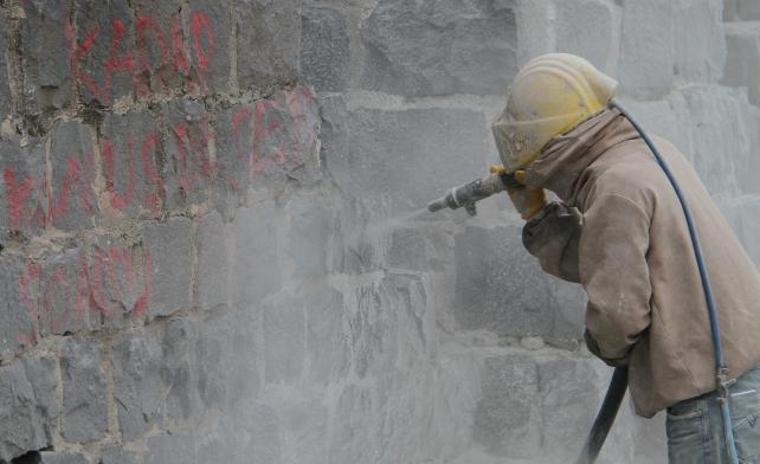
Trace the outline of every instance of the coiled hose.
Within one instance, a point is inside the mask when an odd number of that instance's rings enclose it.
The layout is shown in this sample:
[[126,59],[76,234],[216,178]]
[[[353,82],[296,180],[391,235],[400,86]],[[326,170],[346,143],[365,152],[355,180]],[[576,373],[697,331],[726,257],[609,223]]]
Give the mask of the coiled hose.
[[[669,167],[651,139],[631,115],[618,103],[618,102],[610,101],[610,107],[616,108],[630,122],[649,148],[658,164],[668,179],[674,190],[684,213],[707,306],[716,371],[716,382],[719,395],[726,448],[731,464],[739,464],[733,432],[730,412],[728,387],[732,382],[728,377],[728,370],[721,345],[719,320],[708,273],[692,214],[682,190]],[[603,403],[598,413],[580,456],[575,464],[593,464],[597,458],[623,399],[627,386],[627,368],[620,367],[615,370]]]

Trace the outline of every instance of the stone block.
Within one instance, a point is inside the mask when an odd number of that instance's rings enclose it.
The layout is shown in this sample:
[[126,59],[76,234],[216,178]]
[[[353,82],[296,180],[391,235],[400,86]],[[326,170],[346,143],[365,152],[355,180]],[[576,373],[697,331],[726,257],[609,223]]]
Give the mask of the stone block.
[[39,464],[91,464],[91,461],[83,454],[77,452],[57,451],[43,451],[39,453]]
[[208,199],[208,189],[214,176],[214,167],[209,148],[209,141],[211,134],[208,115],[203,103],[187,99],[173,101],[165,105],[163,111],[168,129],[166,151],[167,161],[164,166],[164,176],[166,188],[166,208],[171,209],[184,208],[194,203],[202,203]]
[[101,438],[106,434],[108,427],[108,387],[105,373],[102,366],[102,347],[98,341],[92,340],[70,338],[65,341],[61,363],[61,372],[63,388],[62,435],[65,440],[71,442],[92,442]]
[[8,461],[31,450],[46,448],[53,444],[53,437],[57,432],[61,408],[58,397],[59,381],[58,363],[55,359],[47,357],[35,357],[22,360],[19,359],[0,367],[0,427],[0,460]]
[[284,245],[281,257],[287,280],[294,280],[325,277],[327,271],[327,245],[332,233],[331,226],[331,216],[328,209],[331,205],[323,197],[315,195],[311,192],[295,193],[283,208],[282,213],[284,217]]
[[747,253],[760,270],[760,243],[756,240],[760,233],[760,195],[743,195],[732,199],[726,205],[725,203],[721,209],[736,235],[744,247]]
[[674,2],[664,2],[657,0],[641,0],[626,3],[623,9],[620,61],[618,71],[622,93],[639,98],[654,99],[667,94],[672,87],[676,60],[671,32],[674,26]]
[[254,89],[266,94],[271,92],[282,84],[294,81],[298,75],[298,64],[301,29],[301,20],[298,11],[301,2],[294,0],[283,0],[272,2],[265,0],[234,0],[233,6],[239,32],[237,49],[238,63],[238,84],[241,89]]
[[[5,56],[5,53],[0,53],[0,70],[6,70],[4,74],[0,78],[0,121],[4,120],[13,110],[9,81],[7,71],[8,67]],[[0,36],[0,50],[6,51],[5,32],[7,29],[7,23],[4,14],[0,19],[0,31],[4,31]]]
[[331,382],[347,377],[350,367],[350,356],[349,343],[344,334],[342,327],[346,309],[343,296],[340,292],[330,287],[319,285],[304,292],[304,298],[311,303],[306,307],[306,346],[308,373],[311,384],[327,385]]
[[411,96],[442,95],[454,93],[487,94],[502,94],[517,71],[517,29],[513,2],[508,0],[459,2],[438,2],[431,0],[412,2],[404,0],[380,0],[360,25],[361,36],[367,51],[365,73],[362,78],[364,88]]
[[522,247],[520,226],[503,226],[487,229],[469,225],[465,231],[455,237],[456,270],[455,295],[455,316],[461,328],[470,329],[488,329],[503,335],[523,336],[532,335],[544,336],[553,333],[559,309],[555,299],[551,280],[542,271],[536,259]]
[[40,297],[38,319],[38,330],[39,336],[72,334],[91,327],[99,326],[99,320],[98,315],[90,311],[90,295],[89,280],[87,274],[87,253],[83,247],[77,247],[45,255],[40,269],[39,280],[39,291]]
[[215,212],[198,219],[196,246],[198,257],[196,284],[196,298],[195,305],[203,309],[210,309],[223,304],[227,302],[229,297],[230,267],[230,252],[223,222],[220,214]]
[[232,64],[232,52],[235,45],[235,36],[236,30],[231,2],[214,0],[190,0],[189,31],[188,41],[191,49],[192,75],[196,75],[200,94],[214,94],[229,91],[231,78]]
[[62,1],[52,2],[22,2],[24,17],[21,25],[20,38],[21,44],[20,51],[23,57],[24,95],[24,108],[26,112],[34,114],[49,109],[59,109],[69,105],[70,97],[70,84],[72,77],[69,64],[69,54],[65,52],[68,41],[65,32],[71,21],[66,2]]
[[111,208],[125,216],[134,218],[157,217],[161,212],[162,200],[165,194],[162,180],[159,175],[158,162],[160,146],[158,123],[152,113],[141,111],[131,111],[124,114],[107,113],[102,122],[99,140],[106,194]]
[[348,32],[345,17],[337,9],[318,7],[309,7],[302,10],[302,27],[300,58],[302,79],[308,84],[313,86],[319,92],[336,92],[345,90],[350,80],[350,62],[351,58]]
[[145,316],[155,295],[152,289],[152,256],[150,250],[130,241],[108,236],[97,236],[89,250],[87,274],[90,288],[92,309],[100,314],[101,324],[110,327],[122,327],[130,321],[141,321]]
[[349,194],[369,198],[387,198],[391,213],[409,212],[426,206],[428,202],[442,195],[451,187],[483,176],[487,165],[487,147],[485,142],[489,136],[483,114],[463,109],[419,109],[399,111],[390,111],[361,109],[351,112],[348,127],[350,133],[348,158],[333,157],[328,152],[325,162],[337,184]]
[[322,143],[321,150],[321,156],[325,161],[325,168],[328,173],[332,173],[332,167],[331,163],[336,163],[338,168],[338,174],[340,175],[340,168],[345,166],[348,161],[349,151],[349,113],[347,109],[345,99],[343,95],[330,95],[320,97],[319,102],[319,111],[321,119],[321,126],[320,139]]
[[372,439],[372,434],[367,430],[369,421],[373,418],[373,408],[376,402],[369,387],[349,383],[340,393],[335,408],[335,416],[340,418],[335,424],[330,436],[329,455],[331,462],[371,462],[376,441]]
[[114,398],[117,405],[118,423],[124,441],[129,442],[135,441],[154,426],[162,424],[165,405],[164,390],[165,386],[162,377],[162,351],[160,337],[155,330],[140,330],[126,333],[117,340],[112,349],[112,365],[114,381]]
[[711,195],[722,194],[734,195],[738,193],[739,185],[738,181],[739,173],[749,165],[751,154],[751,135],[752,129],[748,127],[746,94],[736,89],[714,86],[690,86],[672,94],[668,98],[677,115],[677,119],[683,128],[689,133],[691,150],[684,153],[696,169]]
[[125,449],[121,446],[117,445],[113,445],[105,448],[102,452],[100,464],[140,464],[141,461],[136,453]]
[[724,16],[727,21],[760,21],[760,4],[753,0],[727,0],[726,4]]
[[49,205],[49,213],[53,226],[64,231],[76,231],[93,227],[99,211],[94,185],[96,173],[96,167],[93,148],[93,132],[90,127],[76,121],[58,122],[51,132],[50,157],[52,172]]
[[220,111],[214,121],[214,127],[216,154],[217,176],[214,190],[218,203],[228,206],[237,207],[240,197],[246,193],[251,183],[251,164],[253,160],[254,116],[254,107],[247,104],[239,104]]
[[615,74],[620,46],[621,7],[604,0],[582,0],[573,2],[562,1],[556,2],[556,51],[576,54],[585,58],[602,71]]
[[760,83],[756,77],[760,71],[760,22],[737,22],[725,24],[725,35],[727,51],[727,57],[723,77],[721,84],[737,87],[746,87],[751,102],[756,105],[760,105]]
[[101,105],[111,105],[114,101],[125,97],[131,100],[134,92],[137,75],[137,61],[134,55],[135,33],[134,17],[128,0],[75,0],[73,11],[76,11],[77,31],[76,42],[80,45],[78,53],[73,54],[72,58],[74,69],[73,76],[76,80],[80,98],[85,103],[96,102]]
[[673,17],[674,79],[680,83],[703,82],[716,82],[721,78],[726,60],[726,39],[722,20],[723,0],[677,0],[673,3]]
[[132,4],[135,17],[135,67],[137,76],[135,94],[139,99],[170,95],[178,91],[197,91],[198,87],[197,80],[191,76],[191,48],[189,31],[183,29],[183,20],[181,14],[182,0],[133,0]]
[[474,441],[485,447],[490,454],[513,459],[522,459],[535,458],[540,451],[541,441],[541,417],[538,370],[534,361],[527,357],[516,355],[504,355],[487,358],[484,363],[481,376],[482,394],[476,405],[473,435]]
[[44,230],[47,220],[48,202],[45,183],[46,177],[46,164],[44,148],[44,142],[40,140],[35,140],[25,147],[21,147],[18,140],[0,139],[0,170],[2,170],[3,180],[0,184],[0,240],[5,241],[12,235],[22,234],[28,236],[38,235]]
[[689,153],[692,151],[691,142],[691,129],[685,125],[670,102],[666,100],[646,101],[640,101],[625,99],[622,102],[624,106],[632,115],[648,134],[659,136],[664,138],[674,144],[678,149],[684,153]]
[[150,317],[166,316],[183,309],[189,309],[192,305],[193,281],[193,271],[195,263],[193,240],[193,224],[191,220],[182,217],[171,218],[165,223],[145,223],[143,231],[143,247],[150,256],[151,268],[144,271],[150,272],[151,298],[148,313]]
[[198,417],[204,410],[197,387],[199,374],[196,361],[195,348],[198,342],[198,328],[196,323],[189,319],[183,317],[171,318],[166,326],[162,342],[162,360],[163,364],[161,373],[164,384],[166,406],[166,418],[178,423]]
[[281,239],[275,219],[277,215],[273,200],[263,200],[249,208],[242,208],[237,211],[235,219],[227,225],[227,233],[230,238],[232,256],[231,267],[231,296],[233,303],[246,307],[257,307],[266,296],[275,292],[281,287],[283,279],[278,250]]
[[39,294],[39,267],[32,263],[27,262],[22,256],[4,254],[0,259],[0,288],[4,296],[3,301],[0,305],[0,357],[6,359],[11,357],[23,349],[30,346],[36,342],[39,335],[38,316],[40,311]]

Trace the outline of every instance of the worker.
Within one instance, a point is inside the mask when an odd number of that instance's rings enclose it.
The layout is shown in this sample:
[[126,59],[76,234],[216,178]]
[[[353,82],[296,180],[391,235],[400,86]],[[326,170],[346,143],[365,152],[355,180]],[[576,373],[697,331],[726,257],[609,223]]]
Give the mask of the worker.
[[[706,301],[684,213],[672,185],[631,123],[610,102],[616,90],[616,82],[582,58],[568,54],[548,54],[531,60],[516,76],[510,90],[506,107],[492,127],[504,169],[524,184],[507,192],[518,211],[527,222],[523,230],[524,245],[539,261],[545,272],[582,285],[588,297],[584,339],[590,351],[611,366],[628,366],[630,392],[637,414],[648,418],[665,409],[670,464],[729,463],[716,387],[715,363]],[[734,437],[740,463],[760,462],[760,275],[692,168],[677,148],[663,138],[651,136],[655,145],[671,169],[691,210],[712,286],[729,377],[736,380],[729,386],[729,401]],[[548,202],[545,190],[553,192],[558,199]]]

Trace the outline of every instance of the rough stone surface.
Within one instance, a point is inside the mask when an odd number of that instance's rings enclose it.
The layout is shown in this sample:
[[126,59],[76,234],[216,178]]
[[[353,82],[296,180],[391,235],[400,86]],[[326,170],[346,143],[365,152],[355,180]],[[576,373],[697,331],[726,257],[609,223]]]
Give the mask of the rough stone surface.
[[136,452],[126,450],[117,445],[103,449],[101,464],[138,464],[141,462]]
[[366,88],[406,95],[439,95],[452,93],[499,94],[507,87],[516,72],[516,33],[514,3],[509,0],[440,3],[429,0],[414,2],[403,0],[380,0],[360,27],[368,55],[363,78]]
[[51,193],[49,208],[53,226],[66,231],[74,231],[93,226],[98,212],[98,205],[94,189],[95,171],[92,133],[90,127],[76,121],[58,123],[51,134],[50,157],[52,162]]
[[108,427],[107,381],[102,362],[102,347],[98,341],[84,339],[70,339],[65,342],[63,356],[61,360],[61,373],[63,382],[62,422],[61,435],[67,440],[75,442],[89,442],[97,440],[105,435]]
[[0,149],[3,155],[0,161],[0,167],[4,179],[0,184],[0,194],[2,198],[0,202],[0,239],[4,241],[8,239],[10,234],[21,233],[32,236],[37,235],[43,230],[47,222],[48,200],[45,190],[46,166],[44,148],[44,144],[38,140],[26,147],[20,147],[20,141],[12,139],[2,139],[0,143]]
[[760,21],[760,5],[756,2],[752,0],[726,0],[724,8],[724,18],[728,21]]
[[36,319],[39,312],[38,290],[31,281],[33,273],[27,262],[19,256],[8,255],[0,257],[0,287],[4,296],[3,301],[0,305],[2,322],[0,326],[0,355],[4,357],[10,357],[24,347],[32,344],[35,340]]
[[5,32],[7,29],[7,24],[5,16],[0,16],[0,31],[4,31],[0,36],[0,51],[4,51],[0,55],[0,121],[4,120],[7,115],[12,112],[12,105],[10,89],[7,71],[8,67],[4,52],[6,49]]
[[67,452],[63,451],[59,452],[55,451],[44,451],[39,454],[40,459],[39,464],[91,464],[90,462],[84,454],[73,452]]
[[189,38],[193,68],[192,72],[197,76],[199,91],[203,94],[221,93],[229,89],[232,66],[231,55],[234,44],[235,29],[233,12],[229,2],[222,2],[214,0],[190,0],[189,5],[190,10],[189,21]]
[[197,237],[198,273],[196,279],[196,305],[203,309],[213,308],[228,301],[229,293],[228,283],[230,279],[230,263],[231,257],[229,251],[227,238],[221,216],[217,213],[212,213],[202,219],[198,226]]
[[727,55],[725,70],[722,83],[732,86],[747,87],[749,98],[753,104],[760,105],[760,84],[755,77],[760,70],[760,22],[737,22],[725,24]]
[[28,359],[0,367],[0,430],[0,460],[7,460],[25,454],[27,450],[41,449],[50,446],[58,428],[60,409],[57,398],[59,386],[57,361],[50,357],[41,357]]
[[674,44],[674,79],[681,82],[715,82],[721,78],[726,60],[726,39],[721,15],[723,7],[723,0],[678,0],[673,2],[673,28],[672,32]]
[[298,74],[298,61],[300,45],[301,26],[298,11],[299,2],[295,0],[284,0],[273,2],[265,0],[233,0],[234,15],[237,19],[239,31],[237,54],[238,58],[238,85],[242,88],[252,88],[266,92],[271,90],[274,86],[294,80]]
[[317,91],[340,91],[345,89],[350,79],[350,57],[349,39],[345,17],[338,10],[329,8],[313,8],[305,8],[302,13],[302,28],[300,58],[302,78],[313,85]]
[[[360,110],[350,112],[348,125],[349,141],[349,151],[347,159],[327,157],[326,163],[337,182],[347,191],[355,195],[376,195],[388,199],[394,212],[409,211],[425,206],[431,200],[445,193],[446,189],[482,175],[486,166],[484,142],[487,134],[483,116],[468,110],[429,109],[400,111]],[[481,159],[469,154],[480,153]]]
[[[614,72],[619,48],[620,32],[621,8],[611,2],[600,0],[583,0],[570,2],[556,2],[557,29],[556,33],[557,51],[577,54],[587,59],[600,69],[609,72]],[[581,34],[577,33],[579,29],[585,32]]]
[[164,223],[148,223],[145,227],[143,233],[143,245],[150,253],[150,262],[151,302],[148,312],[151,317],[168,315],[175,311],[189,307],[192,302],[193,270],[194,258],[192,222],[185,218],[174,218]]

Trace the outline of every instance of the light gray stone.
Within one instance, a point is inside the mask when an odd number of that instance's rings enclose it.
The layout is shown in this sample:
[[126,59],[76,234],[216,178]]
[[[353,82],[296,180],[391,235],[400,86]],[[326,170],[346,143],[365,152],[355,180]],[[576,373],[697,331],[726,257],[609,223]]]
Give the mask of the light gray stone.
[[135,441],[155,425],[161,425],[165,408],[163,391],[165,387],[161,374],[162,366],[162,351],[159,336],[156,331],[152,330],[141,330],[125,333],[112,347],[112,362],[114,381],[114,398],[116,402],[119,426],[123,439],[127,442]]
[[380,0],[360,26],[361,36],[367,51],[367,61],[363,78],[365,88],[410,96],[443,95],[452,93],[497,94],[504,92],[517,70],[516,56],[517,40],[514,1],[508,0],[459,2],[455,1],[438,2],[431,0],[412,2],[404,0]]
[[158,435],[151,437],[146,440],[146,451],[144,455],[144,464],[199,464],[196,459],[196,440],[192,433],[184,431],[176,433],[169,433]]
[[91,464],[90,460],[83,454],[77,452],[57,451],[43,451],[39,453],[40,458],[39,463],[42,464]]
[[203,217],[198,220],[196,244],[198,259],[196,285],[196,299],[195,304],[202,309],[211,309],[228,301],[230,276],[230,259],[229,250],[223,222],[220,213],[213,212]]
[[117,445],[113,445],[103,449],[100,464],[138,464],[141,462],[138,456],[135,452],[124,449],[122,446]]
[[197,345],[199,329],[194,321],[185,317],[171,318],[166,325],[162,342],[162,363],[161,374],[164,384],[166,416],[175,422],[180,422],[198,418],[204,409],[197,386],[199,373],[197,367],[197,358],[194,347]]
[[737,22],[725,24],[727,55],[722,83],[731,86],[747,88],[750,101],[756,105],[760,105],[760,83],[756,77],[760,71],[760,22]]
[[621,7],[605,0],[579,0],[577,1],[562,1],[556,2],[556,51],[576,54],[585,58],[601,70],[610,73],[615,73],[620,45]]
[[108,390],[106,377],[102,364],[102,345],[96,340],[70,338],[66,341],[61,362],[61,373],[63,381],[63,402],[62,435],[67,441],[76,442],[93,442],[103,437],[108,430]]
[[673,18],[674,78],[677,82],[715,82],[721,78],[726,60],[726,38],[722,21],[723,0],[677,0],[673,2]]
[[190,308],[192,304],[194,254],[192,221],[186,218],[179,217],[170,219],[165,223],[147,223],[143,230],[143,246],[150,255],[151,270],[145,269],[151,273],[150,279],[152,292],[148,312],[150,317],[166,316],[176,311]]
[[340,91],[346,88],[350,79],[350,61],[351,57],[346,19],[339,10],[329,8],[311,7],[302,9],[302,27],[300,58],[302,78],[318,91]]
[[553,297],[553,289],[549,278],[544,274],[535,258],[529,255],[522,245],[520,228],[515,226],[486,229],[468,225],[463,234],[456,235],[456,258],[455,313],[461,329],[490,329],[502,335],[523,336],[527,335],[542,336],[551,334],[554,328],[556,315],[559,309]]
[[305,298],[298,298],[302,295],[291,295],[283,291],[283,293],[275,295],[266,306],[263,313],[265,372],[265,381],[269,384],[293,384],[299,381],[303,372],[306,357],[305,334],[305,311],[311,302]]
[[380,197],[389,199],[391,211],[395,213],[423,208],[429,202],[444,194],[448,189],[484,175],[487,149],[485,142],[489,136],[483,115],[469,110],[459,109],[417,109],[404,111],[356,110],[349,115],[349,150],[347,158],[327,156],[326,164],[336,182],[349,194],[365,197]]
[[753,0],[726,0],[724,15],[725,21],[756,21],[760,20],[760,4]]
[[484,446],[490,454],[508,458],[534,458],[539,452],[542,441],[541,428],[541,415],[537,365],[527,357],[506,355],[486,359],[483,367],[482,380],[482,394],[475,409],[474,440]]
[[310,192],[293,195],[284,207],[282,212],[286,219],[282,260],[287,280],[295,280],[324,277],[327,272],[327,244],[332,232],[330,226],[331,213],[327,209],[331,207],[329,199]]
[[0,368],[0,460],[8,461],[31,450],[41,449],[52,445],[54,436],[57,432],[61,407],[58,396],[59,380],[58,362],[54,359],[47,356],[17,360]]
[[618,75],[623,93],[639,98],[653,99],[667,94],[672,87],[675,61],[671,32],[674,26],[673,11],[673,2],[664,2],[657,0],[640,0],[633,2],[626,2],[623,11],[621,49]]

